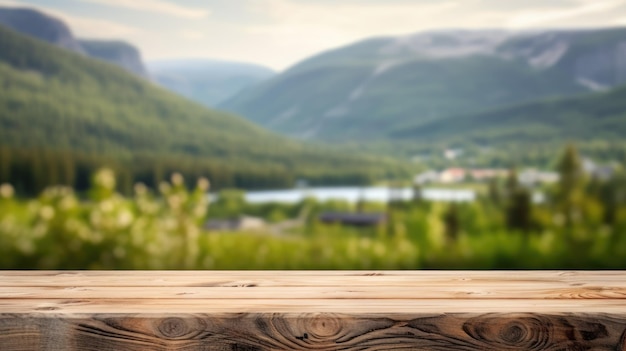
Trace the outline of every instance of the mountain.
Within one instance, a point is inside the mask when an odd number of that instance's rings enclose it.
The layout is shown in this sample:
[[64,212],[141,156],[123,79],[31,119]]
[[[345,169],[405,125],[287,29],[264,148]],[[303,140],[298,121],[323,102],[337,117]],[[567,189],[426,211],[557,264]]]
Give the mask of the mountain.
[[25,8],[0,8],[0,23],[11,29],[69,50],[83,54],[115,64],[130,72],[146,78],[147,73],[138,50],[130,44],[119,41],[81,40],[76,39],[69,28],[63,21],[45,14],[36,10]]
[[148,62],[148,68],[152,76],[159,84],[168,89],[206,106],[214,106],[251,86],[269,78],[275,74],[271,69],[262,66],[246,63],[201,59],[184,59],[180,60],[165,60]]
[[35,10],[26,8],[4,8],[0,7],[0,23],[14,30],[72,51],[82,53],[84,52],[81,46],[75,38],[67,25],[60,20],[47,15]]
[[497,109],[491,111],[450,117],[391,133],[394,140],[418,140],[423,143],[441,142],[445,141],[449,143],[460,142],[467,144],[492,145],[511,143],[530,145],[542,143],[566,142],[571,140],[588,141],[596,140],[613,141],[622,141],[626,131],[626,86],[621,86],[608,92],[594,93],[581,96],[545,100]]
[[142,60],[139,50],[130,44],[122,41],[110,40],[86,40],[82,39],[78,41],[86,54],[92,57],[106,61],[119,66],[136,75],[144,77],[148,77],[148,73]]
[[399,131],[448,117],[498,108],[550,97],[570,96],[593,91],[602,91],[626,82],[626,28],[590,30],[555,30],[514,32],[494,30],[465,31],[461,30],[425,32],[406,36],[374,38],[319,54],[300,63],[264,83],[245,91],[218,106],[242,115],[270,129],[299,138],[336,141],[389,140]]
[[[310,179],[311,183],[348,182],[355,180],[367,182],[401,170],[398,163],[377,158],[343,153],[331,148],[299,143],[271,133],[237,116],[208,109],[139,78],[118,67],[68,51],[18,33],[0,26],[0,84],[3,88],[0,98],[0,146],[19,150],[38,149],[46,152],[34,156],[38,160],[46,154],[55,151],[69,151],[87,154],[89,160],[104,157],[124,165],[120,169],[133,172],[135,180],[142,180],[158,170],[197,170],[196,174],[209,174],[217,187],[232,186],[289,186],[298,178]],[[3,158],[4,153],[0,151],[0,166],[8,159],[18,162],[14,169],[22,169],[20,152],[17,156]],[[59,166],[59,162],[38,166],[39,170]]]

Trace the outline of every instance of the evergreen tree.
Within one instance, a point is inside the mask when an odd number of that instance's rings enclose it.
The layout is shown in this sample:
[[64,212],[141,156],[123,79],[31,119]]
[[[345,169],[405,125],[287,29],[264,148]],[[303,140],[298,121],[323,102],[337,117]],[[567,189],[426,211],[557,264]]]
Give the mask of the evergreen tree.
[[458,207],[456,203],[452,203],[448,208],[444,214],[443,218],[445,227],[445,232],[448,239],[452,240],[456,240],[457,237],[460,230],[460,222],[458,210]]
[[518,189],[519,187],[519,183],[518,178],[517,171],[515,167],[512,167],[509,171],[509,175],[506,181],[506,194],[507,198],[511,198]]
[[488,199],[496,206],[500,206],[502,202],[502,196],[500,186],[497,179],[495,178],[494,178],[489,181],[488,186]]
[[505,210],[506,223],[508,228],[514,230],[519,230],[528,231],[531,225],[532,203],[531,193],[528,189],[519,184],[517,173],[514,169],[512,169],[507,180],[507,202]]
[[11,157],[10,150],[5,147],[0,147],[0,184],[5,183],[10,181],[11,171]]
[[583,200],[583,191],[585,182],[585,178],[581,162],[576,148],[570,144],[567,147],[558,165],[558,170],[560,178],[557,189],[557,206],[563,212],[566,228],[572,229],[576,216],[576,212],[580,212],[580,206]]
[[581,161],[575,147],[570,144],[567,147],[558,165],[558,170],[560,178],[559,182],[558,195],[560,201],[565,202],[571,202],[584,185],[584,174]]
[[510,197],[506,212],[507,226],[510,229],[527,231],[531,229],[532,201],[530,191],[527,189],[519,186]]

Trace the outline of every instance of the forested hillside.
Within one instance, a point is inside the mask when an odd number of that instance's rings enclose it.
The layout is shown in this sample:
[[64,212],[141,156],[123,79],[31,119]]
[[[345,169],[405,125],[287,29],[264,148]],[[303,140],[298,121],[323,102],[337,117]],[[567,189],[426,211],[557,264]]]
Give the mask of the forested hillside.
[[393,140],[398,130],[418,126],[454,116],[479,113],[493,109],[554,97],[573,96],[583,93],[606,90],[626,82],[626,53],[623,49],[626,28],[588,30],[552,30],[511,32],[503,30],[455,31],[435,31],[395,37],[375,38],[325,52],[303,61],[261,85],[243,92],[220,106],[271,129],[301,138],[314,140],[353,141]]
[[[50,167],[71,169],[64,182],[73,182],[80,169],[93,170],[92,165],[105,163],[124,170],[129,183],[141,179],[153,185],[166,173],[177,169],[191,176],[205,175],[213,179],[216,187],[237,186],[251,187],[290,186],[297,178],[305,178],[313,182],[366,182],[403,170],[394,162],[342,153],[332,149],[300,144],[268,132],[234,115],[209,110],[136,77],[115,66],[79,55],[0,27],[0,82],[3,92],[0,96],[0,133],[2,180],[17,184],[27,182],[29,178],[23,175],[49,172]],[[33,188],[33,184],[23,184],[23,188],[38,191],[45,183]]]
[[564,143],[570,140],[588,141],[592,140],[621,141],[626,133],[626,85],[607,92],[584,95],[577,97],[545,100],[494,110],[487,112],[456,116],[427,123],[414,128],[397,129],[394,133],[395,137],[426,142],[435,140],[440,141],[445,140],[451,142],[462,140],[464,143],[499,144],[512,142],[526,144],[549,141]]

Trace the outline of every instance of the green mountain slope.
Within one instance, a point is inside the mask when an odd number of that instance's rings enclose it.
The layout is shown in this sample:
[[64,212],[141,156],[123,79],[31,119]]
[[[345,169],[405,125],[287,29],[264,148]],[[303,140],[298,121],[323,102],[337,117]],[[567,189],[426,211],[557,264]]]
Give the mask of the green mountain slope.
[[[138,164],[137,155],[143,155],[157,163],[168,160],[170,165],[147,165],[148,170],[154,168],[208,170],[208,175],[215,179],[223,179],[216,186],[287,186],[300,177],[310,179],[314,182],[341,181],[349,182],[351,178],[366,182],[398,170],[397,164],[378,159],[340,153],[333,149],[302,144],[276,135],[258,127],[239,117],[207,109],[136,77],[115,66],[79,55],[0,27],[0,140],[0,146],[13,149],[40,149],[79,152],[92,155],[104,155],[120,162],[132,169]],[[265,180],[255,183],[255,175]]]
[[424,142],[444,141],[450,143],[458,142],[491,145],[514,143],[530,145],[541,143],[561,143],[573,140],[584,141],[600,140],[611,141],[622,141],[626,131],[626,85],[608,92],[535,102],[479,113],[452,117],[420,125],[416,127],[395,131],[392,135],[396,140],[403,139]]
[[487,31],[444,31],[420,33],[402,37],[375,38],[326,52],[306,60],[270,80],[223,103],[220,107],[238,113],[268,128],[300,138],[337,141],[390,140],[398,130],[452,116],[483,111],[549,97],[568,96],[610,88],[626,81],[626,53],[621,49],[626,35],[626,29],[606,29],[602,30],[587,30],[527,32]]

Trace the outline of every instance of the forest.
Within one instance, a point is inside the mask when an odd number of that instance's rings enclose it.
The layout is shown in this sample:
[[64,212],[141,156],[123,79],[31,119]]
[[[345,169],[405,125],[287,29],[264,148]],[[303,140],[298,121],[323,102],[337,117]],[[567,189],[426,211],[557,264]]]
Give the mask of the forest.
[[[608,180],[591,179],[583,170],[580,157],[575,147],[571,146],[564,151],[557,164],[560,182],[541,188],[546,196],[545,202],[532,202],[531,190],[518,182],[515,172],[505,179],[488,183],[477,201],[465,203],[430,202],[417,197],[413,200],[376,203],[319,202],[311,198],[296,204],[251,204],[244,201],[239,191],[221,190],[216,201],[210,203],[207,194],[210,184],[207,178],[199,178],[192,188],[181,174],[175,172],[168,181],[161,181],[154,191],[140,183],[134,184],[132,195],[123,195],[117,190],[115,173],[109,169],[100,170],[92,176],[89,188],[82,194],[67,186],[46,187],[35,199],[16,196],[14,187],[7,183],[0,185],[0,268],[75,269],[442,269],[446,268],[501,269],[589,269],[626,268],[626,177],[620,169]],[[304,215],[304,224],[279,235],[270,232],[238,231],[220,231],[204,229],[207,218],[228,218],[242,213],[257,215],[273,223]],[[351,212],[385,212],[388,220],[378,226],[360,228],[320,222],[318,215],[328,210]]]
[[296,180],[304,178],[312,184],[363,183],[391,177],[407,176],[411,169],[400,161],[359,153],[350,153],[335,147],[298,142],[265,130],[238,116],[206,108],[128,73],[119,67],[73,53],[12,31],[0,25],[0,181],[14,184],[19,194],[36,195],[48,185],[65,184],[83,192],[88,185],[89,175],[102,166],[114,169],[119,178],[120,190],[127,195],[136,181],[151,187],[176,171],[186,174],[188,179],[194,179],[202,175],[210,177],[215,188],[271,188],[292,186]]

